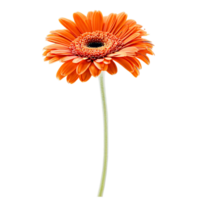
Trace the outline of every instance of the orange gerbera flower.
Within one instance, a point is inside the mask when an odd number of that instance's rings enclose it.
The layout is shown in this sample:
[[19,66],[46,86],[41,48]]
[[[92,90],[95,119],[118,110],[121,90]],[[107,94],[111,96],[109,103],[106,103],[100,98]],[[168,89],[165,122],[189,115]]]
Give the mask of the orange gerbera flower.
[[133,20],[127,20],[127,15],[123,12],[119,14],[114,14],[112,13],[108,16],[103,17],[102,13],[99,11],[88,12],[87,16],[86,16],[79,12],[73,14],[74,22],[68,19],[63,18],[59,19],[60,23],[67,29],[51,31],[51,33],[46,39],[51,42],[56,43],[43,48],[45,49],[44,56],[46,56],[44,60],[52,63],[59,60],[63,63],[56,75],[59,80],[60,80],[66,76],[69,83],[74,83],[78,78],[83,82],[88,81],[93,76],[95,77],[100,75],[101,71],[106,71],[112,75],[117,73],[117,67],[115,63],[116,62],[123,66],[127,70],[136,77],[140,74],[138,70],[142,68],[139,59],[143,61],[148,65],[150,61],[146,54],[153,54],[152,50],[153,44],[149,41],[141,37],[147,35],[146,31],[142,30],[142,26],[138,24]]

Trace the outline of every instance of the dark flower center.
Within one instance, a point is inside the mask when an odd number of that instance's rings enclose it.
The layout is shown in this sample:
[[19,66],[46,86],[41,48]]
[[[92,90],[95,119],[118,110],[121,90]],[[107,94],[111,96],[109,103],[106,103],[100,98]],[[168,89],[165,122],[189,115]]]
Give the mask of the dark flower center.
[[100,42],[90,42],[87,46],[91,48],[96,48],[104,46],[104,43]]

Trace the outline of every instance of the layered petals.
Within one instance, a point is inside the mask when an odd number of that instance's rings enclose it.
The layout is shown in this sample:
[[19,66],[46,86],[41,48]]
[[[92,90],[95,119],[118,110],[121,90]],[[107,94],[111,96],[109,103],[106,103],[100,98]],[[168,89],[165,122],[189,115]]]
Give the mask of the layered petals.
[[111,32],[117,21],[117,15],[112,13],[107,17],[107,18],[105,22],[105,24],[103,30],[103,31],[107,32]]
[[65,50],[69,48],[63,45],[55,44],[51,44],[53,45],[49,45],[43,48],[46,50]]
[[135,57],[128,57],[128,59],[129,59],[132,64],[133,62],[133,66],[134,64],[138,69],[142,69],[142,66],[139,60]]
[[138,77],[139,73],[138,69],[137,71],[135,70],[132,72],[131,73],[134,77]]
[[121,52],[125,52],[127,56],[132,56],[137,55],[135,54],[139,51],[138,50],[137,48],[132,46],[133,47],[128,47],[121,50],[119,51]]
[[73,63],[78,63],[84,60],[84,58],[78,57],[74,59],[73,58]]
[[117,66],[116,65],[112,60],[108,66],[107,72],[112,75],[116,74],[118,70],[117,71]]
[[88,12],[86,21],[88,26],[89,32],[92,32],[92,23],[91,25],[92,22],[93,12]]
[[102,63],[104,60],[104,58],[99,59],[95,60],[96,63]]
[[143,54],[147,54],[154,55],[153,51],[149,48],[147,48],[147,46],[145,50],[138,51]]
[[84,73],[79,76],[79,78],[81,82],[85,82],[89,80],[91,78],[91,74],[88,68]]
[[120,51],[118,52],[116,52],[112,54],[109,54],[108,57],[114,57],[112,58],[117,57],[124,57],[128,56],[126,52]]
[[134,71],[134,69],[131,64],[132,63],[128,62],[125,58],[115,58],[117,57],[113,58],[113,60],[114,60],[124,67],[124,68],[130,72]]
[[69,62],[65,62],[61,67],[61,69],[60,73],[62,76],[66,76],[73,72],[76,68],[77,66],[78,65],[70,61]]
[[125,23],[127,18],[127,14],[123,12],[117,15],[117,21],[115,26],[113,30],[112,31],[113,34],[115,34],[122,28]]
[[76,70],[75,69],[72,73],[67,76],[67,82],[72,84],[77,81],[78,77],[79,77],[77,73],[76,74]]
[[91,62],[83,61],[79,63],[76,70],[77,74],[80,75],[84,73],[89,67],[91,64]]
[[[139,31],[138,25],[134,25],[133,27],[129,27],[129,29],[123,36],[123,37],[120,38],[123,40],[123,41],[130,37],[134,34],[137,33],[138,29]],[[138,33],[138,36],[140,36],[140,33]]]
[[94,61],[94,64],[99,70],[106,71],[108,67],[108,65],[103,62],[99,63]]
[[119,38],[123,37],[124,34],[129,30],[129,26],[128,25],[124,25],[121,29],[121,30],[117,32],[116,36]]
[[73,14],[74,21],[75,21],[79,31],[82,33],[89,32],[88,23],[87,25],[87,20],[86,16],[79,12]]
[[132,66],[134,70],[131,72],[136,78],[139,74],[139,71],[137,67],[134,63],[133,61],[132,63],[132,59],[130,57],[126,57],[128,58],[125,58]]
[[70,60],[73,60],[79,57],[76,56],[66,56],[62,58],[61,61],[62,62],[66,62]]
[[42,55],[44,56],[48,56],[46,55],[51,51],[49,50],[45,50]]
[[56,77],[60,80],[65,77],[65,76],[61,74],[62,70],[68,65],[68,62],[66,62],[62,65],[61,66],[57,72]]
[[58,55],[68,55],[73,56],[73,55],[70,50],[53,50],[49,53],[51,54]]
[[56,56],[54,57],[49,60],[49,64],[51,64],[61,59],[61,56]]
[[103,25],[103,16],[101,12],[99,11],[95,11],[92,16],[91,22],[92,26],[92,31],[99,31],[97,30],[102,31]]
[[134,34],[129,37],[128,37],[124,40],[124,44],[125,44],[132,41],[139,36],[141,35],[138,33],[136,33]]
[[149,65],[150,63],[150,62],[149,58],[145,55],[141,53],[138,53],[137,58],[138,58],[144,62]]
[[81,34],[76,25],[74,22],[68,19],[64,18],[60,18],[59,20],[62,25],[66,28],[76,37],[78,37],[80,34],[81,36]]
[[[138,58],[135,56],[133,57],[131,57],[133,63],[135,63],[135,66],[137,66],[139,70],[143,70],[144,69],[144,65],[142,61]],[[135,61],[136,62],[134,62],[134,61]]]
[[100,10],[96,9],[92,10],[94,11],[90,10],[85,13],[87,18],[86,20],[88,27],[88,29],[90,32],[95,31],[102,31],[103,25],[103,19],[104,13]]
[[92,63],[89,68],[89,70],[92,76],[96,77],[100,75],[101,71],[101,70],[97,68],[94,64],[95,63]]
[[70,41],[70,42],[74,40],[76,37],[71,34],[70,31],[66,30],[54,30],[56,31],[51,31],[52,34],[61,36]]
[[57,43],[55,44],[60,44],[66,46],[68,46],[72,43],[66,39],[59,36],[54,35],[50,35],[48,36],[47,36],[46,40],[50,42]]
[[133,46],[134,46],[138,48],[142,47],[149,48],[153,48],[153,44],[149,41],[144,40],[146,39],[140,38],[136,38],[138,39],[135,39],[125,44],[124,47]]

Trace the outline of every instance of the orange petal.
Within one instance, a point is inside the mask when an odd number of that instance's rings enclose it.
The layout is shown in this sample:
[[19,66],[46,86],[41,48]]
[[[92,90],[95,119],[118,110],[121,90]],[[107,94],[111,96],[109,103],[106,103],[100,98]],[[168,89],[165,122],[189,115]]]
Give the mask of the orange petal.
[[68,75],[66,81],[67,79],[67,82],[72,84],[77,81],[78,77],[79,77],[77,73],[76,74],[76,70],[73,71],[73,72]]
[[61,59],[61,56],[56,56],[54,57],[49,60],[49,64],[51,64]]
[[63,45],[57,44],[52,44],[50,45],[49,45],[45,47],[44,48],[44,49],[49,50],[65,50],[69,48]]
[[97,31],[98,30],[102,31],[103,25],[103,16],[101,12],[99,11],[94,11],[94,15],[93,13],[91,24],[92,24],[92,31]]
[[135,71],[131,72],[131,74],[135,77],[137,77],[139,74],[139,70],[138,73]]
[[105,57],[105,60],[109,60],[109,61],[113,59],[110,57]]
[[[131,60],[129,61],[132,62],[134,66],[134,70],[128,74],[132,75],[134,78],[139,78],[137,77],[141,76],[141,71],[139,70],[143,68],[141,67],[136,67],[138,66],[137,63],[139,61],[137,61],[135,66],[134,63],[135,65],[134,61],[135,63],[135,58],[131,57],[127,57],[129,58],[125,58],[127,59]],[[139,62],[141,63],[140,60]],[[142,65],[143,67],[143,64]]]
[[48,61],[48,60],[52,59],[52,57],[48,57],[48,56],[44,58],[44,61]]
[[69,55],[73,56],[73,53],[72,55],[71,50],[51,50],[50,54],[51,52],[51,54],[60,55]]
[[117,37],[120,38],[128,31],[129,27],[128,25],[124,25],[116,34]]
[[95,63],[92,63],[89,68],[89,70],[92,76],[96,77],[100,75],[101,71],[101,70],[98,69],[94,64]]
[[124,58],[119,58],[113,57],[113,61],[114,60],[124,67],[124,68],[130,72],[134,71],[134,69],[129,61],[128,61]]
[[136,63],[134,59],[134,57],[126,57],[125,59],[131,64],[134,70],[135,71],[137,71],[135,72],[139,74],[139,70],[138,69],[137,64],[134,63]]
[[78,58],[77,56],[66,56],[62,58],[61,61],[61,62],[65,62],[71,60]]
[[66,62],[62,65],[61,66],[57,72],[56,77],[60,80],[65,77],[65,76],[61,74],[62,70],[71,62]]
[[121,36],[122,40],[124,40],[131,36],[135,33],[136,33],[138,29],[138,25],[134,25],[133,27],[129,27],[129,29],[123,36],[122,38]]
[[155,55],[153,51],[149,48],[147,48],[144,50],[138,52],[141,53],[146,54]]
[[104,64],[103,69],[102,67],[102,71],[107,71],[108,67],[108,64]]
[[89,80],[91,78],[91,74],[88,68],[84,73],[79,76],[79,78],[81,82],[85,82]]
[[77,64],[72,62],[73,61],[68,61],[70,62],[67,62],[63,64],[64,66],[62,70],[61,71],[61,75],[66,76],[73,72],[76,68],[77,66]]
[[133,40],[137,37],[140,36],[140,33],[136,33],[132,35],[128,37],[127,36],[127,40],[126,38],[123,43],[125,44],[132,41]]
[[103,31],[107,32],[111,32],[117,21],[117,15],[112,13],[107,17]]
[[137,54],[135,53],[139,51],[139,49],[138,48],[131,46],[133,47],[127,47],[123,49],[122,49],[118,52],[124,52],[128,55],[126,56],[133,56]]
[[99,69],[103,71],[106,71],[108,67],[108,65],[103,63],[99,63],[95,61],[93,62],[95,66]]
[[137,54],[137,58],[138,58],[147,64],[147,65],[150,64],[150,61],[148,57],[147,56],[140,53]]
[[127,56],[126,52],[120,51],[112,54],[106,55],[109,57],[126,57]]
[[71,50],[69,49],[65,49],[63,50],[51,50],[51,53],[55,54],[59,54],[60,52],[60,54],[65,53],[71,53]]
[[137,68],[142,69],[142,66],[140,62],[137,58],[133,57],[129,57],[125,58],[128,59],[131,63],[132,61],[133,65],[135,65]]
[[136,55],[136,53],[140,50],[138,48],[134,47],[127,47],[129,48],[125,48],[119,51],[120,52],[125,52],[127,56],[132,56]]
[[104,62],[102,63],[106,64],[110,64],[110,61],[108,60],[104,60]]
[[91,64],[91,62],[83,61],[79,63],[76,70],[76,73],[79,75],[83,74],[89,67]]
[[86,16],[79,12],[77,12],[73,14],[74,21],[75,21],[78,28],[81,33],[89,32],[89,30],[86,20],[87,20]]
[[72,21],[68,19],[64,18],[60,18],[59,20],[62,25],[66,28],[76,37],[77,37],[81,34],[79,30],[77,28],[76,24]]
[[112,61],[111,62],[108,66],[107,72],[112,75],[117,73],[117,68],[116,64]]
[[133,46],[137,47],[138,49],[147,48],[153,48],[154,50],[155,46],[155,45],[149,42],[143,41],[136,41],[138,40],[134,41],[134,40],[124,45],[124,47]]
[[131,18],[129,18],[124,25],[125,26],[130,25],[131,26],[135,26],[133,25],[137,24],[138,20]]
[[130,42],[124,45],[127,46],[137,46],[135,47],[142,45],[144,45],[150,48],[152,48],[154,45],[149,41],[147,41],[141,38],[140,39],[138,38],[134,40],[133,40]]
[[[140,61],[140,59],[135,56],[133,57],[131,57],[131,59],[136,61],[135,65],[137,66],[139,70],[143,69],[144,67],[143,63]],[[134,61],[133,62],[134,64]],[[136,63],[137,63],[137,64],[136,65]]]
[[69,46],[71,42],[68,40],[64,38],[59,36],[53,36],[55,35],[51,36],[47,36],[46,40],[50,42],[57,43],[55,44],[60,44],[65,46]]
[[53,34],[59,35],[65,38],[70,41],[72,41],[76,38],[68,31],[70,30],[54,30],[56,31],[51,31],[52,35]]
[[42,55],[45,56],[51,51],[49,50],[45,50],[47,51],[44,51]]
[[74,56],[72,53],[68,52],[61,52],[63,53],[57,52],[52,52],[54,53],[50,52],[49,55],[49,56],[53,56],[53,57],[57,55],[59,55],[63,57],[64,58],[66,56]]
[[90,32],[92,32],[92,27],[91,23],[93,14],[93,12],[88,12],[87,17],[87,24]]
[[125,23],[127,18],[127,14],[123,12],[117,15],[117,21],[115,26],[111,33],[115,34],[116,33],[122,28]]
[[103,27],[102,29],[103,31],[106,23],[106,19],[107,21],[108,16],[103,16]]
[[74,63],[78,63],[82,61],[84,59],[81,57],[77,57],[79,58],[75,58],[72,62]]
[[140,23],[139,22],[130,24],[129,25],[131,29],[139,31],[144,30],[144,26]]
[[104,58],[100,59],[98,59],[94,61],[99,63],[104,61]]

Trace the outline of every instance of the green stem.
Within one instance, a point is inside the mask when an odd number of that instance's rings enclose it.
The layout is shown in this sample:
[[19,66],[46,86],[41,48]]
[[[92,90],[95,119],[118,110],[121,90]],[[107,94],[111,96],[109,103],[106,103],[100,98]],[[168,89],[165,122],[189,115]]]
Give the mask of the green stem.
[[97,188],[95,195],[95,198],[105,198],[105,193],[107,188],[109,172],[110,164],[111,144],[110,122],[110,112],[108,95],[107,76],[107,72],[103,71],[102,71],[100,75],[96,78],[98,93],[100,106],[101,126],[101,159],[100,170]]

